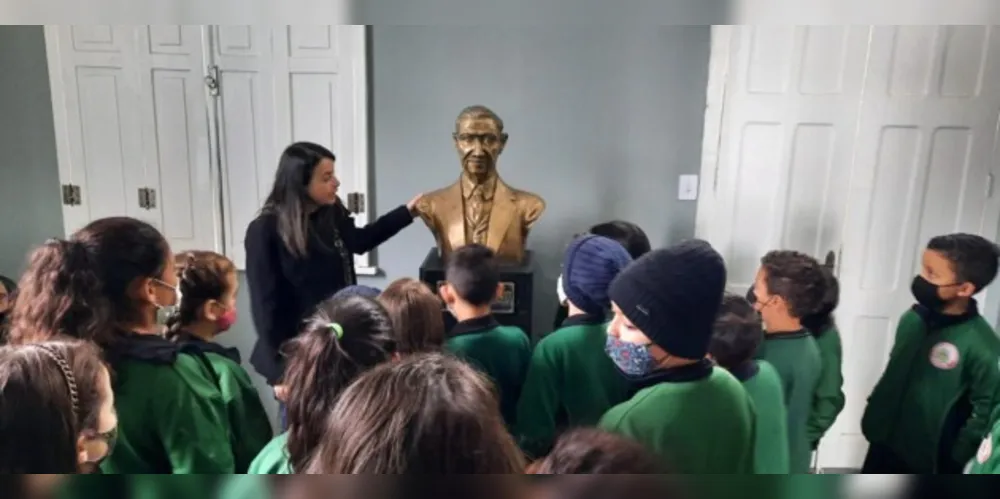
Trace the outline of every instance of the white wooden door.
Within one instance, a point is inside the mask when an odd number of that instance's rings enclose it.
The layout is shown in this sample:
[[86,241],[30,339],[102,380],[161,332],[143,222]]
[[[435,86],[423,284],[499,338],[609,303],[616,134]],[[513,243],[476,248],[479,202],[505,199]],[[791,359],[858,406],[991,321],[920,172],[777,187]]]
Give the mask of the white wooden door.
[[725,257],[729,274],[728,291],[744,294],[752,282],[762,255],[775,248],[795,249],[819,257],[840,247],[847,202],[850,168],[865,64],[869,28],[838,26],[820,27],[742,26],[738,27],[713,27],[714,56],[711,86],[723,92],[710,94],[709,114],[713,106],[719,109],[721,131],[706,132],[703,175],[696,233],[713,244]]
[[143,216],[136,193],[144,181],[140,116],[136,111],[139,106],[138,77],[131,69],[134,63],[134,29],[128,26],[84,26],[50,25],[45,27],[47,54],[52,91],[52,103],[61,184],[72,184],[79,187],[81,196],[79,205],[63,205],[64,226],[67,236],[93,220],[110,216]]
[[203,81],[205,72],[201,26],[152,25],[136,27],[136,67],[140,80],[139,107],[143,144],[143,169],[145,186],[153,190],[154,201],[140,216],[161,230],[175,252],[196,249],[216,249],[219,243],[217,181],[212,175],[212,163],[209,155],[208,102]]
[[[212,28],[214,64],[218,66],[220,75],[220,95],[217,111],[220,117],[220,145],[225,179],[226,231],[229,251],[241,267],[245,259],[243,244],[246,227],[255,216],[269,193],[280,154],[285,147],[295,141],[311,141],[328,147],[337,157],[337,174],[342,184],[341,193],[367,193],[368,147],[364,26],[296,25],[265,28],[254,26],[216,26]],[[354,258],[359,274],[372,273],[367,254]],[[363,211],[354,215],[357,225],[368,223],[371,204],[365,200]]]
[[[217,248],[214,221],[218,210],[211,177],[207,127],[207,103],[202,90],[202,43],[198,26],[45,26],[61,183],[79,185],[82,203],[63,207],[65,231],[68,235],[95,219],[111,216],[129,216],[147,221],[162,231],[174,250]],[[152,189],[156,205],[142,206],[138,189]]]
[[995,240],[1000,200],[991,193],[993,176],[999,173],[994,153],[1000,106],[1000,31],[983,26],[934,26],[926,27],[880,27],[874,28],[855,153],[855,164],[840,272],[842,299],[837,315],[843,341],[846,408],[820,447],[820,461],[823,466],[860,466],[868,446],[860,432],[860,422],[868,397],[886,363],[899,315],[913,303],[909,285],[918,268],[920,252],[932,236],[959,231],[977,233]]

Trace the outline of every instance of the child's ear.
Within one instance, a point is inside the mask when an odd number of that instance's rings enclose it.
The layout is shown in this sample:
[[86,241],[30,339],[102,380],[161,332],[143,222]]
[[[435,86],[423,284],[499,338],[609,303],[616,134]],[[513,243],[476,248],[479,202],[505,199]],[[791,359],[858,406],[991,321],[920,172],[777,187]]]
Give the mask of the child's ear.
[[218,320],[222,315],[218,312],[222,307],[220,303],[216,300],[208,300],[202,305],[201,310],[201,314],[206,320],[210,321],[214,321]]
[[977,291],[976,287],[972,283],[964,282],[958,286],[957,291],[957,296],[961,297],[966,298],[972,297]]
[[455,299],[454,292],[451,285],[446,282],[439,287],[439,295],[446,305],[454,303]]

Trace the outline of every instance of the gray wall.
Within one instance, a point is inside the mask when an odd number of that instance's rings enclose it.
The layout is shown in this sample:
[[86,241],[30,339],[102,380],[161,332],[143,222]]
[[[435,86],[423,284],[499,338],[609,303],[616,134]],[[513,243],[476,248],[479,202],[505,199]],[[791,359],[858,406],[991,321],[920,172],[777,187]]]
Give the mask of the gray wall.
[[[420,193],[455,182],[460,167],[450,139],[455,116],[464,105],[487,104],[502,116],[511,139],[498,167],[509,184],[538,193],[548,201],[548,209],[528,240],[538,259],[535,329],[543,330],[551,322],[562,249],[572,235],[597,222],[618,218],[634,221],[647,230],[655,247],[694,235],[695,203],[676,201],[678,174],[699,172],[709,44],[709,27],[618,28],[569,26],[541,28],[374,27],[371,42],[374,162],[373,194],[377,213],[382,213]],[[0,272],[19,272],[27,249],[62,231],[56,158],[42,28],[1,26],[0,35],[0,115]],[[386,275],[362,280],[381,287],[399,277],[414,276],[433,240],[419,221],[378,250],[377,263]],[[239,299],[240,321],[220,342],[239,347],[247,360],[254,340],[244,279]],[[255,376],[266,406],[274,416],[275,406],[261,379]]]
[[[571,236],[595,223],[619,217],[636,223],[646,230],[655,246],[693,236],[696,203],[676,199],[678,175],[699,172],[710,35],[708,26],[631,27],[534,27],[374,27],[373,32],[374,177],[377,212],[382,213],[417,193],[448,185],[458,178],[460,166],[450,139],[456,114],[466,105],[485,104],[501,115],[511,139],[497,166],[503,179],[513,186],[535,192],[547,200],[548,208],[528,239],[537,257],[535,330],[551,324],[562,250]],[[378,250],[377,261],[387,276],[370,282],[380,286],[399,276],[415,275],[434,239],[419,221]]]
[[40,26],[1,26],[0,31],[0,274],[14,277],[22,271],[28,249],[50,237],[63,235],[63,228],[52,112],[43,31]]

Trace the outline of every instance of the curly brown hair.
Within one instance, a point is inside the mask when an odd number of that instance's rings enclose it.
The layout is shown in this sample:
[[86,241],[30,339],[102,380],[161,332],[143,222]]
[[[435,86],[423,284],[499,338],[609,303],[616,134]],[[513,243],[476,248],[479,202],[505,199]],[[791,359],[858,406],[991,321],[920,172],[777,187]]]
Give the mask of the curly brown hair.
[[444,342],[445,328],[442,312],[443,304],[436,294],[424,283],[411,278],[403,278],[393,282],[379,295],[378,300],[387,310],[392,321],[397,340],[398,353],[407,354],[440,350]]
[[786,250],[778,250],[767,253],[760,262],[765,274],[765,283],[769,294],[781,297],[788,305],[788,311],[792,316],[800,319],[820,311],[827,288],[827,281],[820,263],[814,258],[801,252]]
[[198,320],[198,311],[210,300],[220,300],[230,292],[230,278],[235,275],[236,268],[234,263],[223,255],[209,251],[186,251],[175,255],[175,262],[182,299],[177,313],[168,323],[168,337],[175,337],[183,328]]
[[129,217],[111,217],[94,221],[75,233],[67,240],[50,240],[32,252],[27,269],[22,276],[12,316],[9,337],[11,343],[39,342],[62,336],[93,341],[103,348],[112,344],[121,330],[121,324],[139,320],[137,306],[128,293],[129,288],[140,278],[160,278],[167,265],[169,246],[162,234],[150,224]]

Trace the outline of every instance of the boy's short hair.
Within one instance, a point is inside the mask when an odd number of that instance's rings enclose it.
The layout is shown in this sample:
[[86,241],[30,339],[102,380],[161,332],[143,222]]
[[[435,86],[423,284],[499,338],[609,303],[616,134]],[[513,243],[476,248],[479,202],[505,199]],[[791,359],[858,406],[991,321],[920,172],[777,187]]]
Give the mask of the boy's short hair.
[[761,259],[761,265],[765,272],[766,278],[766,286],[769,294],[779,296],[785,300],[788,305],[789,313],[794,317],[802,319],[820,310],[827,287],[827,281],[820,264],[816,259],[801,252],[785,250],[776,250],[768,253]]
[[998,260],[1000,260],[1000,248],[994,243],[978,235],[963,233],[958,233],[934,237],[929,241],[927,249],[941,253],[950,262],[959,282],[968,282],[974,285],[977,293],[988,286],[995,278],[998,272]]
[[754,357],[763,340],[764,334],[760,317],[751,304],[743,297],[731,294],[725,294],[714,327],[709,346],[709,352],[718,365],[726,369],[733,369]]
[[616,220],[595,225],[589,229],[589,233],[609,238],[616,241],[626,249],[633,259],[637,259],[643,255],[651,251],[651,244],[645,232],[638,225],[626,221]]
[[493,250],[480,244],[470,244],[461,247],[452,252],[447,259],[445,280],[452,286],[459,297],[470,304],[476,306],[481,306],[489,304],[495,299],[499,282],[499,271]]

